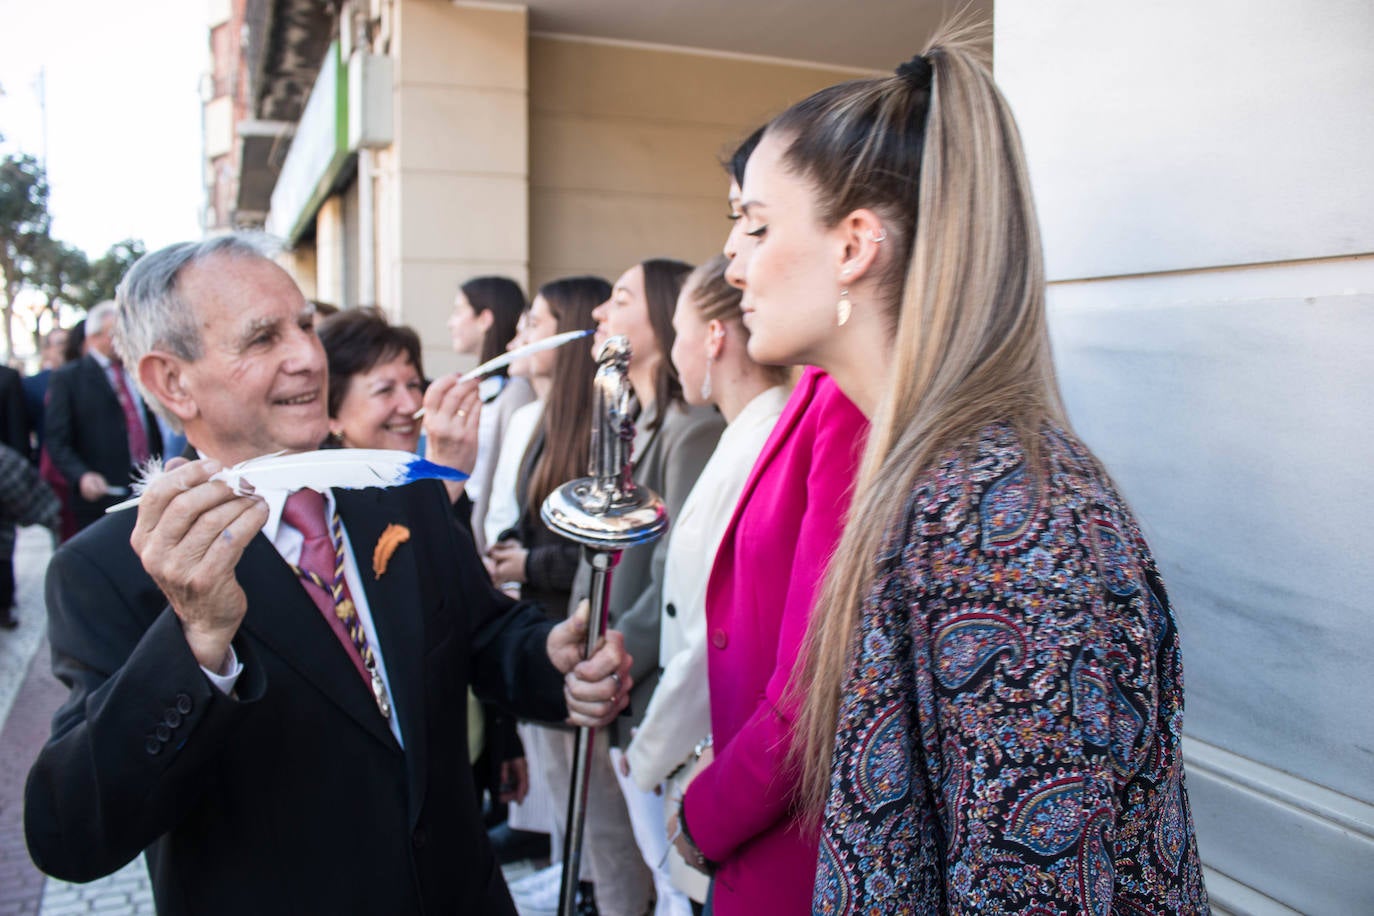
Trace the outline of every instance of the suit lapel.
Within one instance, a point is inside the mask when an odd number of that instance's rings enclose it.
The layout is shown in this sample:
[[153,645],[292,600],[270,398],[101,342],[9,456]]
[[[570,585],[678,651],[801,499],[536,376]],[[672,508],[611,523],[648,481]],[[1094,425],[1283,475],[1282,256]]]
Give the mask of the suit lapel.
[[425,649],[419,574],[414,545],[401,543],[389,558],[383,575],[375,575],[372,560],[374,548],[389,524],[407,525],[409,520],[401,510],[400,500],[383,500],[383,489],[335,490],[335,497],[356,561],[385,663],[393,705],[393,714],[397,716],[405,746],[410,783],[410,812],[413,824],[427,789],[425,766],[427,738],[424,722],[423,670]]
[[84,364],[84,370],[88,380],[86,384],[87,389],[92,392],[97,391],[101,392],[101,397],[121,411],[120,415],[121,423],[123,419],[122,408],[119,404],[118,399],[108,375],[94,356],[87,354],[82,357]]
[[292,571],[265,536],[259,534],[250,543],[239,564],[239,579],[248,597],[248,609],[243,625],[279,656],[284,663],[318,688],[326,698],[350,716],[361,727],[392,748],[397,747],[394,737],[378,712],[373,697],[335,635]]

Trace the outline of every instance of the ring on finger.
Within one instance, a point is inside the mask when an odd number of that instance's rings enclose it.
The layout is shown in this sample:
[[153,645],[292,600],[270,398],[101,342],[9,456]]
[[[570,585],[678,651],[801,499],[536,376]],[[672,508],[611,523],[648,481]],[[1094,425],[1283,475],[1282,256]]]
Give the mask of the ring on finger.
[[612,672],[610,676],[616,683],[616,694],[619,695],[623,688],[620,674],[617,672]]

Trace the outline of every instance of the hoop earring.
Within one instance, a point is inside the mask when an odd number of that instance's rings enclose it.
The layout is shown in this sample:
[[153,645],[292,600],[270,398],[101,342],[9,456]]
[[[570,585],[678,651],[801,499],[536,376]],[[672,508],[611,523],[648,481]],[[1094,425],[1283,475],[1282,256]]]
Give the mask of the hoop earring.
[[711,371],[714,360],[712,356],[708,355],[707,358],[705,377],[700,387],[700,395],[703,401],[709,401],[712,393]]
[[837,327],[842,327],[847,324],[850,318],[852,310],[852,305],[849,299],[849,293],[847,288],[842,288],[840,298],[837,304],[836,315],[836,323]]

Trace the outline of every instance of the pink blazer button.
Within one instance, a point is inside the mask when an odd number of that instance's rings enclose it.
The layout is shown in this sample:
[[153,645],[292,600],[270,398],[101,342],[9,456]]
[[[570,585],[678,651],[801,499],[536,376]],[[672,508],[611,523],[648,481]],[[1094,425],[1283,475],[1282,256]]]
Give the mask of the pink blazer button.
[[716,649],[724,649],[728,643],[728,637],[726,633],[723,629],[716,629],[712,635],[712,643]]

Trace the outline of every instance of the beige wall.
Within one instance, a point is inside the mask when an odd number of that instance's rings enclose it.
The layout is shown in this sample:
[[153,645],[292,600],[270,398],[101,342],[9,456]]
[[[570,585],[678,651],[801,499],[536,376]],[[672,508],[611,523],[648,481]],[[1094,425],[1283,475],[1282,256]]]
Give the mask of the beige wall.
[[629,265],[651,256],[673,256],[698,263],[718,250],[727,232],[724,175],[717,160],[767,117],[814,90],[854,75],[849,71],[556,37],[532,37],[529,44],[529,112],[530,278],[535,285],[571,273],[598,273],[612,280]]
[[528,205],[526,16],[523,9],[506,10],[457,6],[443,0],[399,0],[393,48],[395,75],[393,92],[395,143],[378,158],[379,297],[391,312],[421,333],[426,371],[432,375],[459,367],[444,327],[458,283],[474,275],[496,272],[526,283],[529,257]]

